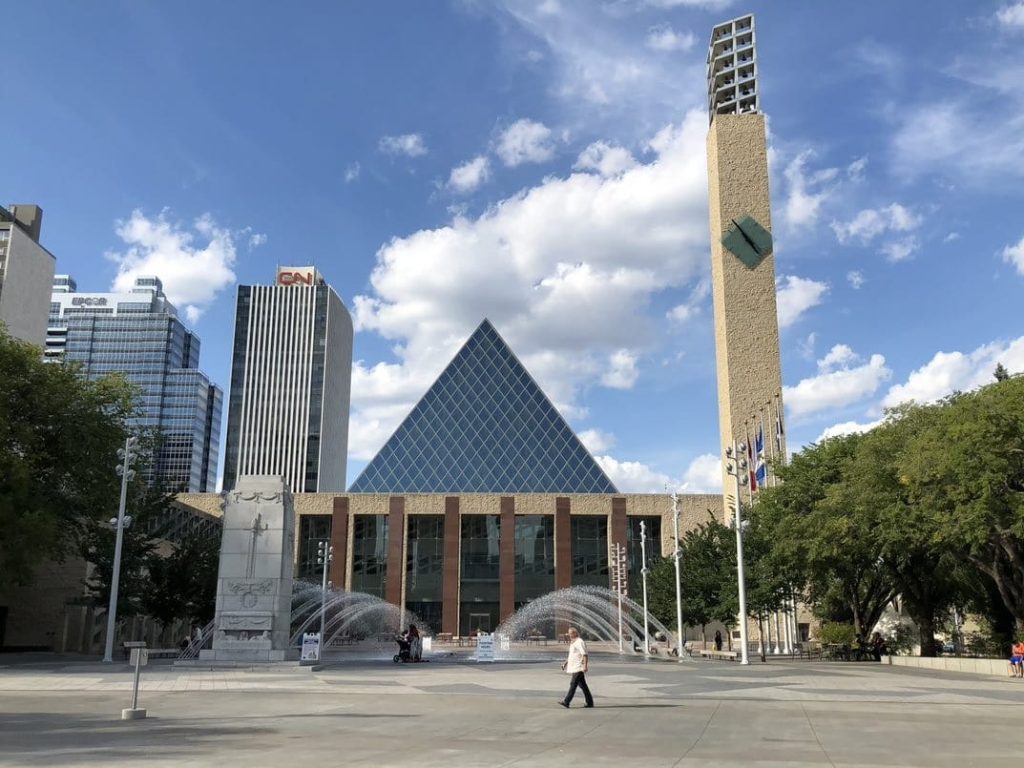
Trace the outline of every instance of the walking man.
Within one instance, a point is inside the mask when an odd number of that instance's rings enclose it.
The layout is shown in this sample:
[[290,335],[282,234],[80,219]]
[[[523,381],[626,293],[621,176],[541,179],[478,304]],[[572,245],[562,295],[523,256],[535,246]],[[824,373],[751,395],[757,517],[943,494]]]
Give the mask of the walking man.
[[575,628],[570,627],[567,633],[569,641],[569,647],[567,660],[561,664],[561,669],[572,676],[568,692],[564,700],[559,700],[559,704],[568,709],[578,686],[582,689],[585,699],[585,707],[590,708],[594,706],[593,699],[585,678],[585,674],[588,670],[588,653],[584,642]]

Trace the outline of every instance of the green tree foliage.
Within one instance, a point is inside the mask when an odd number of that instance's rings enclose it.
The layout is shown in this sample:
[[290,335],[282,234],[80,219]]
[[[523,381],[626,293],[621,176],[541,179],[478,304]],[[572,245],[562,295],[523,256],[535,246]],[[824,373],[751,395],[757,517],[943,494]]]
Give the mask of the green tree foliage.
[[120,483],[114,472],[117,450],[127,437],[125,425],[133,410],[133,390],[122,377],[111,377],[92,382],[78,376],[71,367],[43,363],[40,348],[14,340],[0,328],[0,585],[31,583],[34,565],[44,559],[62,560],[76,545],[87,521],[106,518],[116,511]]
[[[126,505],[126,515],[131,516],[131,523],[123,532],[117,613],[119,619],[146,613],[145,602],[153,587],[149,574],[150,563],[158,557],[159,537],[162,532],[156,527],[168,505],[173,502],[173,496],[148,486],[138,478],[131,483]],[[91,565],[90,573],[85,585],[87,593],[102,607],[109,604],[116,539],[116,528],[109,523],[116,516],[116,512],[108,518],[90,521],[85,524],[80,541],[80,553]]]
[[933,409],[935,416],[910,440],[899,464],[911,503],[932,512],[935,542],[962,555],[992,581],[1005,607],[1015,619],[1018,630],[1024,630],[1024,376],[1009,377],[968,394],[957,394]]
[[796,583],[802,585],[810,602],[817,607],[823,618],[851,622],[863,637],[872,628],[896,593],[890,576],[880,568],[877,545],[866,535],[872,527],[863,516],[850,514],[847,486],[857,483],[855,460],[864,435],[851,435],[824,441],[795,455],[790,464],[776,468],[782,484],[760,491],[755,515],[766,539],[770,542],[772,561],[786,564]]
[[191,531],[166,556],[156,553],[149,558],[149,575],[150,589],[144,594],[142,603],[145,612],[166,627],[179,618],[191,625],[203,626],[214,617],[220,545],[219,538]]
[[[682,616],[684,625],[702,627],[717,620],[729,626],[735,623],[738,607],[734,534],[709,512],[709,519],[683,536],[680,543],[681,552],[680,569]],[[676,621],[675,567],[671,557],[666,557],[657,563],[648,576],[649,609],[653,615],[668,626],[673,627]]]

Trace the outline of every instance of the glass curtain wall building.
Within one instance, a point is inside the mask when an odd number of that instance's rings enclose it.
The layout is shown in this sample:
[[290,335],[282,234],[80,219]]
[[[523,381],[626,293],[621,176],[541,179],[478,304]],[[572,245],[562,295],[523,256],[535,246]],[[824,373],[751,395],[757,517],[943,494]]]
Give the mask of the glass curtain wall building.
[[73,278],[58,274],[51,297],[49,323],[44,357],[48,362],[77,364],[82,374],[92,379],[119,372],[141,390],[140,416],[134,424],[157,433],[160,438],[152,462],[140,468],[148,482],[157,483],[168,490],[198,493],[216,491],[222,400],[222,392],[199,368],[200,340],[184,326],[164,294],[158,277],[139,277],[129,293],[77,293]]
[[294,493],[345,490],[353,330],[351,317],[336,292],[325,283],[314,267],[281,267],[274,286],[238,286],[223,489],[231,490],[241,475],[282,475]]
[[349,489],[353,492],[420,493],[440,492],[517,493],[617,493],[613,484],[490,322],[485,319]]

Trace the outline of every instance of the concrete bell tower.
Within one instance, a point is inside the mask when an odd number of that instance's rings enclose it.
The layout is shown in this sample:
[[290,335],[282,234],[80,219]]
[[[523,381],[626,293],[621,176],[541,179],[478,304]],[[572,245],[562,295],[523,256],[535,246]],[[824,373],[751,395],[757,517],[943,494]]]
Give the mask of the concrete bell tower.
[[[762,460],[769,464],[785,456],[784,431],[782,426],[781,371],[765,123],[760,111],[754,21],[752,14],[717,25],[712,32],[707,61],[709,124],[707,139],[711,249],[720,434],[722,448],[741,442],[750,444],[750,471],[755,473],[759,460],[755,444],[759,429],[763,436]],[[723,485],[726,495],[732,495],[734,480],[723,471]],[[740,493],[744,503],[751,497],[751,482]],[[771,484],[771,470],[764,471],[765,483]]]

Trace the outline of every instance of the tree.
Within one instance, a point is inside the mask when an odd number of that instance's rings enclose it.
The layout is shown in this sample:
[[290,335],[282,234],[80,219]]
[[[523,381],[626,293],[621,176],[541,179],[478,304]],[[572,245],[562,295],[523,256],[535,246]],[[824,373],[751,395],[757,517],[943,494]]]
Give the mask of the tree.
[[133,413],[133,390],[123,378],[114,376],[93,381],[80,377],[72,367],[43,363],[40,348],[13,339],[0,327],[0,585],[31,583],[35,564],[44,559],[61,560],[75,548],[86,521],[108,517],[116,509],[120,482],[115,474],[116,450],[125,442],[126,423]]
[[967,394],[955,394],[933,409],[936,417],[909,442],[900,464],[912,501],[935,512],[938,542],[959,551],[991,580],[1008,612],[1014,617],[1018,631],[1024,631],[1024,377],[1010,377]]
[[[680,564],[681,598],[683,624],[690,626],[701,626],[703,635],[705,625],[717,620],[731,627],[735,622],[738,609],[735,548],[731,531],[719,522],[710,511],[708,521],[687,532],[680,540],[681,557]],[[653,615],[668,626],[675,625],[676,611],[675,568],[671,558],[664,558],[655,565],[648,577],[649,607]]]
[[[117,617],[124,618],[145,613],[145,601],[154,588],[149,573],[150,566],[157,553],[161,531],[155,524],[161,519],[161,512],[173,503],[173,495],[148,485],[137,477],[130,485],[130,492],[126,501],[126,515],[131,516],[131,523],[123,532],[118,593]],[[87,521],[79,543],[81,555],[93,566],[85,583],[87,593],[101,606],[109,605],[116,541],[116,528],[110,525],[109,519]]]
[[802,587],[822,618],[853,623],[859,635],[865,637],[897,592],[890,574],[880,567],[877,546],[871,539],[871,515],[854,514],[850,499],[851,485],[857,485],[855,459],[864,435],[848,435],[825,440],[794,455],[790,464],[776,468],[781,484],[759,491],[754,516],[764,528],[762,535],[769,543],[771,563],[786,563],[787,575]]
[[214,617],[220,546],[219,538],[193,530],[184,536],[165,557],[155,552],[149,559],[149,576],[150,588],[145,594],[142,602],[145,612],[166,627],[178,619],[184,620],[187,624],[203,626]]

